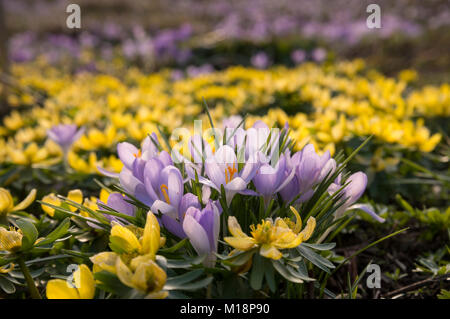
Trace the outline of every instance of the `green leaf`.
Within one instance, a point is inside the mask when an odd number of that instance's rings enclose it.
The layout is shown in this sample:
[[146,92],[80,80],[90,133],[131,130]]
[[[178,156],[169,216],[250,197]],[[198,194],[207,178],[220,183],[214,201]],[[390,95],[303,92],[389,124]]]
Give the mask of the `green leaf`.
[[[45,267],[43,267],[38,269],[32,270],[30,270],[30,274],[32,278],[34,278],[38,277],[44,273],[45,269]],[[12,271],[8,273],[11,277],[21,279],[25,279],[24,275],[21,270],[17,270],[19,271]]]
[[175,277],[171,277],[167,279],[166,283],[169,287],[172,286],[180,286],[184,284],[192,281],[196,279],[201,276],[204,272],[202,269],[197,269]]
[[0,276],[0,287],[5,293],[9,294],[13,294],[16,290],[16,289],[13,283],[4,277],[2,276]]
[[133,289],[125,285],[121,282],[117,276],[109,272],[102,270],[102,271],[94,273],[94,278],[101,282],[96,285],[97,287],[108,292],[121,296],[124,296],[130,293]]
[[185,284],[178,284],[174,283],[170,284],[166,284],[164,287],[165,290],[197,290],[201,288],[206,287],[213,279],[212,275],[209,277],[205,278],[198,281]]
[[[309,278],[307,267],[303,259],[301,261],[297,263],[298,267],[295,272],[295,275],[300,278],[306,281],[315,281],[315,279],[310,277]],[[292,271],[294,271],[293,269]]]
[[263,259],[264,262],[265,278],[270,290],[274,293],[276,292],[276,285],[274,273],[274,269],[270,262],[267,259]]
[[327,259],[316,253],[312,250],[300,244],[297,248],[298,252],[305,258],[318,267],[328,273],[330,272],[328,268],[335,268],[335,266]]
[[303,283],[303,280],[300,278],[294,275],[287,269],[285,265],[278,260],[272,260],[272,264],[279,274],[289,281],[296,283]]
[[54,260],[67,258],[71,257],[69,255],[61,254],[60,255],[56,255],[42,258],[38,258],[26,261],[25,264],[28,266],[32,264]]
[[35,246],[41,246],[46,245],[52,243],[66,234],[70,226],[70,218],[68,217],[62,221],[51,233],[47,235],[45,239],[36,244]]
[[186,238],[177,243],[173,246],[168,248],[163,249],[159,249],[158,253],[172,253],[178,250],[184,246],[188,241],[188,239]]
[[197,265],[203,262],[203,261],[206,257],[206,255],[202,255],[194,258],[181,260],[175,260],[167,259],[167,268],[188,268],[192,266],[193,265]]
[[316,244],[302,243],[302,245],[316,250],[325,251],[333,249],[336,245],[336,243],[330,243]]
[[32,223],[26,219],[20,219],[16,221],[17,226],[20,228],[23,234],[22,243],[22,250],[27,250],[31,248],[35,242],[38,236],[38,232],[36,228],[33,223]]
[[237,253],[234,255],[230,256],[222,261],[223,264],[236,267],[241,266],[248,262],[256,251],[255,249],[251,249],[253,250],[242,252]]
[[253,259],[253,264],[251,273],[250,278],[250,286],[255,290],[260,290],[262,286],[264,275],[264,267],[262,257],[258,254],[257,253]]

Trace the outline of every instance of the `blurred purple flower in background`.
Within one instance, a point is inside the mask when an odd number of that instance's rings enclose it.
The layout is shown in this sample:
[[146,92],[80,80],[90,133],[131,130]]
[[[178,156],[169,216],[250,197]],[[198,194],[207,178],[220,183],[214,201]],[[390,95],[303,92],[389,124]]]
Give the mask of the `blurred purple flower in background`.
[[325,49],[321,48],[317,48],[313,50],[312,55],[313,60],[317,62],[321,62],[325,60],[327,53]]
[[268,55],[264,52],[258,52],[258,53],[251,57],[251,65],[256,68],[263,69],[267,68],[271,63],[270,62]]
[[304,50],[298,49],[291,52],[291,57],[292,61],[296,64],[299,64],[305,61],[306,59],[306,53]]
[[77,129],[77,126],[73,124],[61,124],[53,127],[49,130],[47,132],[48,137],[54,141],[59,145],[66,153],[68,150],[75,141],[79,139],[84,132],[84,128]]

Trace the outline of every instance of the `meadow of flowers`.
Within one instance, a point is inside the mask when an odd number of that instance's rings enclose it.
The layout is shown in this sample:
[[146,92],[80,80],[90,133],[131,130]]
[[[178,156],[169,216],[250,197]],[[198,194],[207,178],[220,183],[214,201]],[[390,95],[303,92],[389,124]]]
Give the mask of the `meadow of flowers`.
[[[308,20],[299,9],[275,16],[266,0],[259,11],[250,11],[253,1],[242,7],[216,3],[228,15],[211,33],[207,25],[194,26],[184,21],[179,25],[147,32],[143,26],[121,27],[112,23],[77,34],[56,34],[36,30],[17,33],[9,40],[10,65],[1,72],[0,93],[7,109],[0,122],[0,298],[92,299],[135,298],[449,298],[450,259],[449,148],[450,82],[424,83],[414,65],[388,76],[364,59],[335,55],[333,40],[351,46],[366,36],[352,12],[330,21],[315,21],[317,7],[310,6]],[[420,20],[420,14],[394,10],[381,39],[400,31],[413,37],[444,25],[445,13],[432,26]],[[367,271],[373,263],[382,269],[375,287],[366,284]],[[7,3],[12,15],[21,13],[19,4]],[[341,19],[352,16],[355,21],[341,26]],[[205,12],[215,12],[216,6],[204,5]],[[298,26],[304,31],[300,34],[294,32]],[[186,8],[179,4],[172,11]]]

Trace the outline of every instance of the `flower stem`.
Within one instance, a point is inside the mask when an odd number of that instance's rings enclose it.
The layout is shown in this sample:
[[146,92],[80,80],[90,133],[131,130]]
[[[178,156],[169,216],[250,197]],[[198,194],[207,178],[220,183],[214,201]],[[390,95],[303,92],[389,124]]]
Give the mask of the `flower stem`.
[[42,299],[42,298],[39,292],[31,275],[28,268],[25,264],[25,263],[22,256],[18,260],[19,265],[22,272],[25,278],[31,295],[33,299]]

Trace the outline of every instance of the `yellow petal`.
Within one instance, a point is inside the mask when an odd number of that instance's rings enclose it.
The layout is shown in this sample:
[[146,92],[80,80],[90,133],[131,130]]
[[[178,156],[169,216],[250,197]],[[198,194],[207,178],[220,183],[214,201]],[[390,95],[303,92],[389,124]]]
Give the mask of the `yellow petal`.
[[[56,194],[51,193],[51,194],[45,196],[42,198],[42,202],[51,204],[55,206],[60,206],[61,202],[55,195]],[[42,209],[51,217],[55,216],[54,215],[55,209],[51,207],[44,204],[41,204]]]
[[148,287],[148,283],[147,281],[151,279],[152,276],[151,271],[148,264],[146,263],[140,263],[137,267],[135,272],[132,277],[132,285],[137,289],[143,291],[147,291]]
[[95,292],[95,284],[93,275],[89,268],[86,265],[82,264],[74,273],[75,287],[76,285],[79,295],[80,299],[93,299]]
[[12,209],[12,211],[17,211],[26,209],[29,205],[30,206],[35,199],[36,195],[36,189],[33,189],[22,202],[21,202]]
[[148,299],[165,299],[168,295],[168,291],[161,290],[161,291],[148,294],[145,298]]
[[139,251],[141,249],[141,245],[139,241],[133,232],[125,227],[120,225],[116,225],[111,228],[110,242],[117,246],[124,251],[128,253]]
[[13,206],[13,199],[9,191],[10,190],[8,190],[4,188],[0,188],[0,215],[5,214],[6,214],[12,210]]
[[73,287],[73,288],[69,286],[68,282],[66,280],[58,279],[54,279],[49,281],[48,281],[46,289],[46,295],[48,299],[80,299],[79,293],[78,293],[77,289]]
[[89,258],[96,267],[94,269],[94,273],[103,270],[116,274],[116,263],[118,256],[116,253],[112,252],[101,252]]
[[100,200],[101,201],[106,204],[110,194],[109,193],[108,191],[102,188],[100,192],[99,198]]
[[[83,201],[83,195],[81,190],[77,189],[75,190],[73,190],[69,191],[67,198],[81,205]],[[71,205],[69,205],[70,210],[73,212],[77,210],[77,208]]]
[[147,254],[154,256],[159,247],[160,243],[160,227],[158,222],[156,218],[150,210],[147,214],[147,217],[143,235],[142,242],[142,253]]
[[297,210],[292,206],[290,206],[291,211],[293,212],[296,218],[296,224],[294,229],[293,230],[297,235],[300,231],[302,226],[302,221],[300,216]]
[[286,239],[288,238],[283,238],[285,239],[284,241],[276,242],[275,246],[279,249],[295,248],[296,247],[300,245],[303,241],[304,235],[303,233],[299,233],[298,235],[292,238]]
[[280,259],[282,256],[282,254],[278,249],[271,245],[265,244],[263,244],[260,249],[260,253],[262,256],[276,260]]
[[310,216],[308,220],[305,229],[300,233],[303,234],[303,241],[304,241],[308,240],[311,236],[314,230],[316,225],[316,221],[314,217]]
[[129,268],[127,266],[121,259],[122,258],[117,258],[116,263],[116,267],[117,275],[120,281],[124,284],[130,287],[135,288],[135,287],[132,281],[133,274]]
[[224,240],[231,246],[237,249],[245,251],[250,249],[254,247],[255,243],[254,239],[247,236],[248,237],[225,237]]
[[237,220],[234,216],[229,216],[228,221],[228,227],[231,234],[235,237],[248,237],[242,230]]
[[9,231],[2,227],[0,227],[0,251],[12,251],[10,252],[16,251],[21,248],[22,244],[22,240],[23,236],[22,233],[14,230]]

